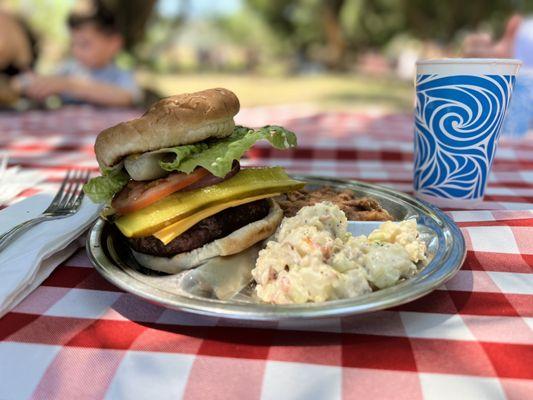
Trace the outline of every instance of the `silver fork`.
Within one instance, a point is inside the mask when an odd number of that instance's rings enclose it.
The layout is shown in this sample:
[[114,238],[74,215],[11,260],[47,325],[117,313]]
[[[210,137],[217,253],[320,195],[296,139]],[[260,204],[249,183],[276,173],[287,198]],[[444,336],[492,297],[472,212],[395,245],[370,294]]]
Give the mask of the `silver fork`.
[[86,183],[90,176],[90,171],[81,169],[79,170],[69,170],[59,189],[48,208],[42,214],[37,217],[19,224],[4,234],[0,236],[0,251],[7,247],[12,241],[15,238],[32,227],[44,221],[68,217],[74,214],[79,210],[84,194],[83,190],[81,190],[82,185]]

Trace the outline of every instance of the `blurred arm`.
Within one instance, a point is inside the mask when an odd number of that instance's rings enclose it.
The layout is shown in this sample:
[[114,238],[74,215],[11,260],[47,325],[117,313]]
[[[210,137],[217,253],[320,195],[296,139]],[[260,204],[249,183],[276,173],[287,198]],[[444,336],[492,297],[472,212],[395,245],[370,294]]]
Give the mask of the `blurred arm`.
[[44,100],[47,96],[65,94],[76,99],[103,106],[122,106],[124,107],[133,105],[134,99],[134,94],[130,91],[115,85],[82,78],[55,76],[32,76],[23,89],[27,96],[39,100]]
[[66,80],[63,93],[67,94],[76,99],[81,100],[100,105],[109,106],[121,106],[125,107],[133,105],[134,100],[134,96],[131,92],[116,85],[89,80],[70,77],[62,78]]
[[498,41],[494,41],[490,35],[486,33],[475,33],[467,36],[464,41],[463,46],[463,52],[466,57],[502,58],[512,58],[514,51],[514,46],[517,33],[523,21],[522,17],[519,15],[513,15],[508,21],[502,38]]

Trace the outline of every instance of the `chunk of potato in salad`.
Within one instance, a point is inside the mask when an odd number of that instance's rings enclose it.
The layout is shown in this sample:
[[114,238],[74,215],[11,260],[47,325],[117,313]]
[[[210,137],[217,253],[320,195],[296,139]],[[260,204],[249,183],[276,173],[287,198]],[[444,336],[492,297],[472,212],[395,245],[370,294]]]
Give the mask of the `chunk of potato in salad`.
[[418,273],[417,263],[425,260],[426,245],[420,238],[416,221],[386,222],[367,236],[353,236],[348,231],[348,222],[343,212],[336,206],[328,202],[324,202],[311,206],[304,207],[293,218],[285,218],[265,249],[261,250],[252,273],[256,283],[256,294],[264,302],[280,304],[315,302],[354,297],[397,284],[400,279],[410,277]]

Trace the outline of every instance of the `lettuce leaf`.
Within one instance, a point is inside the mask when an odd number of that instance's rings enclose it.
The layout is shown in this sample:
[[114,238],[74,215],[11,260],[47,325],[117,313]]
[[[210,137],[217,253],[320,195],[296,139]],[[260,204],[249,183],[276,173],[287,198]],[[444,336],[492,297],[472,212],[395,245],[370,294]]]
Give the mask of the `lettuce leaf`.
[[[188,174],[198,167],[203,167],[217,177],[222,177],[228,174],[231,169],[234,160],[239,160],[250,147],[260,140],[268,140],[276,149],[285,149],[295,147],[297,143],[296,134],[279,126],[271,125],[256,130],[241,126],[235,127],[234,132],[228,137],[221,139],[157,150],[153,153],[173,153],[176,157],[170,161],[159,161],[159,165],[166,171],[180,171]],[[84,186],[83,190],[94,203],[104,203],[110,201],[128,182],[130,178],[122,163],[110,169],[104,169],[101,176],[93,178]]]
[[120,191],[128,182],[130,178],[126,171],[122,168],[104,171],[102,176],[92,178],[89,182],[84,185],[83,189],[86,195],[95,203],[104,203],[110,201],[116,193]]
[[296,135],[292,132],[285,129],[283,127],[271,125],[255,130],[241,126],[236,126],[234,132],[229,137],[204,143],[205,146],[199,150],[197,145],[178,146],[167,150],[176,154],[176,159],[171,162],[161,162],[160,164],[163,169],[170,171],[178,171],[186,173],[190,173],[196,168],[200,166],[206,169],[214,175],[218,177],[223,177],[230,171],[234,160],[239,160],[247,150],[260,140],[268,140],[276,149],[285,149],[295,147],[297,143]]
[[167,162],[161,160],[159,164],[165,171],[174,171],[178,170],[179,166],[186,158],[203,151],[208,149],[210,147],[205,143],[196,143],[198,144],[184,145],[180,146],[171,148],[167,148],[156,151],[159,153],[174,153],[176,157],[173,161]]

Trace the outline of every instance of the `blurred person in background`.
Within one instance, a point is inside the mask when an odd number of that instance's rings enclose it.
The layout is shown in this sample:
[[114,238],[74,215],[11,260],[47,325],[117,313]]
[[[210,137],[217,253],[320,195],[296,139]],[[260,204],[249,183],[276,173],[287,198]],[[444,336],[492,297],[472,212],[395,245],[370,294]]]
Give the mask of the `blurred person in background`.
[[13,104],[19,99],[19,94],[16,89],[11,83],[12,79],[18,75],[31,71],[33,68],[37,59],[37,53],[36,38],[24,21],[10,14],[0,11],[0,106],[8,106]]
[[87,103],[103,106],[131,106],[139,102],[142,96],[141,91],[136,83],[132,72],[121,69],[115,64],[115,58],[122,49],[123,45],[123,38],[117,27],[114,15],[100,5],[94,12],[86,14],[72,14],[68,20],[71,39],[71,53],[73,58],[62,65],[56,75],[48,76],[29,74],[22,77],[18,82],[24,94],[30,98],[42,101],[53,95],[59,95],[64,103],[76,104]]
[[466,57],[499,58],[515,58],[522,61],[522,65],[516,81],[510,107],[502,130],[504,135],[517,137],[525,135],[533,124],[533,17],[524,17],[520,15],[514,15],[507,21],[503,35],[499,40],[486,33],[476,33],[466,37],[463,46],[463,52]]

